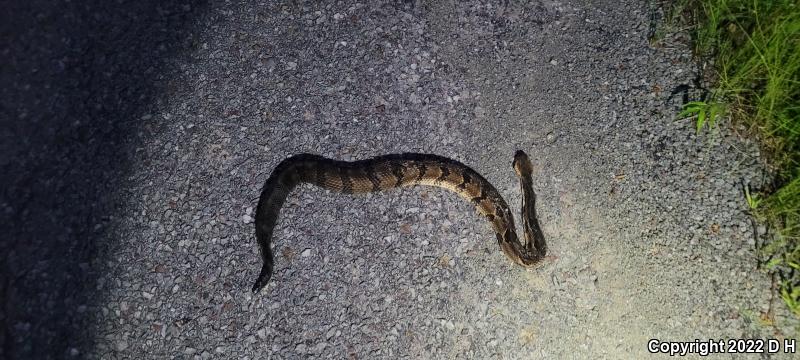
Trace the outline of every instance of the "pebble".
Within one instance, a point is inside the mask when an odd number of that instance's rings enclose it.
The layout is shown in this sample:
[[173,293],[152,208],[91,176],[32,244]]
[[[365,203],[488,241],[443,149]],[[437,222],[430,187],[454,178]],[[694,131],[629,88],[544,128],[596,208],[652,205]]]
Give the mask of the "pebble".
[[322,352],[328,345],[326,342],[320,342],[315,345],[312,351],[314,353],[318,354]]
[[121,352],[127,350],[129,346],[129,343],[125,340],[120,340],[116,342],[115,350],[119,352]]

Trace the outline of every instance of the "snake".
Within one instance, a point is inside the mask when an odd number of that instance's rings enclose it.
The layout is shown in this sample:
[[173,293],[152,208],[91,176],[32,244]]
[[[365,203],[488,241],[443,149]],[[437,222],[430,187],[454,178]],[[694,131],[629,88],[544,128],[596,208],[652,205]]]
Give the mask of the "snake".
[[313,154],[304,153],[291,156],[281,161],[274,169],[262,188],[255,214],[255,235],[263,262],[261,271],[252,289],[255,294],[261,291],[268,283],[273,274],[274,258],[271,246],[274,229],[278,221],[281,209],[289,194],[300,184],[310,184],[335,192],[347,194],[362,194],[418,185],[439,187],[454,192],[473,204],[479,213],[486,218],[494,231],[501,250],[514,263],[526,268],[538,267],[542,262],[547,250],[545,239],[537,218],[535,207],[536,195],[532,188],[532,165],[528,155],[519,149],[515,154],[512,166],[519,180],[522,196],[521,216],[524,241],[519,240],[511,212],[505,200],[493,185],[473,169],[456,160],[433,154],[405,153],[384,155],[358,161],[340,161]]

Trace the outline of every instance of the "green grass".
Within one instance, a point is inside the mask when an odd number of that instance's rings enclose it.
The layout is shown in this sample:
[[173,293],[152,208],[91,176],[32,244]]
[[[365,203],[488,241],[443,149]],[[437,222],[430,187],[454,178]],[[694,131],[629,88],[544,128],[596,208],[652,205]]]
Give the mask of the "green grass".
[[759,193],[746,192],[746,197],[754,216],[774,229],[775,237],[759,249],[767,261],[766,268],[781,276],[781,297],[795,315],[800,317],[800,45],[800,0],[677,0],[672,3],[665,20],[672,29],[679,23],[687,26],[692,36],[696,56],[712,65],[715,80],[713,89],[707,98],[685,104],[680,116],[695,115],[698,133],[706,126],[713,126],[718,116],[730,117],[735,122],[745,124],[757,134],[776,169],[776,185]]

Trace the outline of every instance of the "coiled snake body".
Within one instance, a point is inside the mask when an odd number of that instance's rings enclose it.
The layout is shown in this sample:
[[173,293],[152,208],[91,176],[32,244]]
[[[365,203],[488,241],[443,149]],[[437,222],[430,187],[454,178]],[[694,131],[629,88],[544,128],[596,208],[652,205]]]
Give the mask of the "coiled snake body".
[[513,167],[519,179],[522,195],[522,206],[521,213],[525,242],[520,241],[517,235],[512,215],[506,202],[496,189],[478,173],[460,162],[440,156],[427,154],[400,154],[386,155],[364,160],[350,162],[333,160],[316,155],[306,154],[295,155],[284,160],[275,168],[263,187],[257,207],[255,220],[256,236],[263,261],[262,271],[253,287],[254,292],[260,291],[267,283],[272,275],[274,262],[270,244],[282,205],[293,188],[302,183],[309,183],[333,191],[349,194],[375,192],[400,187],[420,185],[436,186],[455,192],[475,205],[480,214],[486,217],[495,232],[501,249],[513,262],[527,268],[537,266],[542,260],[546,252],[546,244],[536,216],[535,207],[535,194],[532,188],[532,167],[528,157],[523,151],[517,151],[514,158]]

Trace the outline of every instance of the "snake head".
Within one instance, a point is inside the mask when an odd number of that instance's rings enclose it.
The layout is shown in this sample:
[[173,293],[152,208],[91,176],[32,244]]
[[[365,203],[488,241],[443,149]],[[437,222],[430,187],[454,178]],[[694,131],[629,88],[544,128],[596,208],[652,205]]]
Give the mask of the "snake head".
[[517,150],[514,156],[514,159],[512,164],[514,169],[518,176],[522,177],[523,175],[527,175],[531,174],[533,169],[532,164],[527,154],[521,150]]

